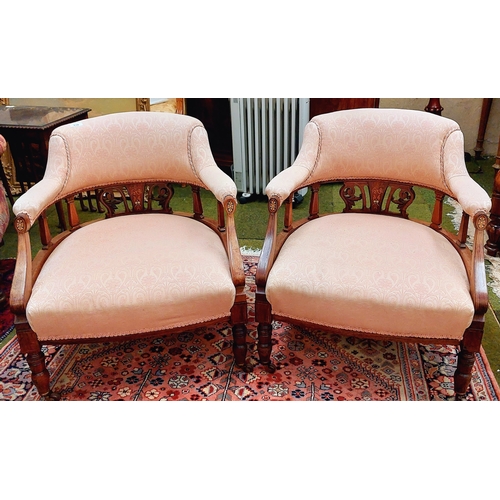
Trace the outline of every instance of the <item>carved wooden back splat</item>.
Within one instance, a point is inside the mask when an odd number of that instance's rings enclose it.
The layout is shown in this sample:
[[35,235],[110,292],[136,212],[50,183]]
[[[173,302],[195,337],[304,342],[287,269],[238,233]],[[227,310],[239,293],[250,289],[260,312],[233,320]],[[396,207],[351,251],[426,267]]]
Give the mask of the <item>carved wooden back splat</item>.
[[[415,198],[415,194],[413,186],[403,183],[397,183],[380,180],[360,180],[358,181],[347,181],[340,187],[340,195],[345,204],[344,212],[353,212],[376,213],[388,215],[396,215],[405,218],[409,218],[407,210]],[[360,201],[361,207],[358,206]]]
[[139,183],[120,186],[110,186],[103,188],[98,191],[99,200],[103,205],[106,211],[106,218],[133,213],[151,212],[172,213],[170,202],[174,193],[173,187],[170,183],[159,182],[157,183]]

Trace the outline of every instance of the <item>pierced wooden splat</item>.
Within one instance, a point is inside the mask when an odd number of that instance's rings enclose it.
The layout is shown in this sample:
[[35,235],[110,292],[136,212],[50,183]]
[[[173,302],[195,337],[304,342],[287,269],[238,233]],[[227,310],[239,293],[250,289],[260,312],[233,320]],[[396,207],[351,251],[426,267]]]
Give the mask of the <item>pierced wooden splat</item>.
[[137,183],[121,186],[110,186],[100,189],[98,193],[98,199],[103,205],[106,211],[106,218],[118,215],[122,215],[134,213],[153,212],[172,213],[172,209],[170,203],[174,193],[173,185],[167,183]]
[[407,210],[415,198],[415,193],[412,185],[401,183],[397,183],[379,180],[369,180],[365,181],[347,181],[340,187],[340,195],[345,204],[344,212],[354,212],[379,213],[389,215],[395,215],[408,218]]

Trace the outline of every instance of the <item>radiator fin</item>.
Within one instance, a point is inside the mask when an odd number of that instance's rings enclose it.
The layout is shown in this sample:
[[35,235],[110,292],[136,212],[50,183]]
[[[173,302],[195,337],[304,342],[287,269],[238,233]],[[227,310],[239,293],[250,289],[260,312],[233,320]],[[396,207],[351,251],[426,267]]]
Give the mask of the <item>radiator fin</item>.
[[233,173],[239,192],[253,194],[264,194],[264,190],[269,181],[278,173],[292,164],[298,153],[302,139],[303,131],[309,119],[309,99],[297,98],[231,98],[232,139],[233,145]]

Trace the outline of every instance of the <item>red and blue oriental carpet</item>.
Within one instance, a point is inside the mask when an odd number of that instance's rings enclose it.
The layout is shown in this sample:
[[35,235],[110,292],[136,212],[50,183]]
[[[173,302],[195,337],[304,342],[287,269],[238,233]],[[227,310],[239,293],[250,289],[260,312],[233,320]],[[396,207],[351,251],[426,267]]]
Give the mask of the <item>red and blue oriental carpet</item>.
[[[277,371],[271,375],[257,361],[256,341],[257,337],[253,311],[257,257],[246,257],[247,291],[250,307],[249,342],[249,357],[254,366],[253,373],[245,373],[234,365],[232,351],[232,331],[226,323],[182,333],[118,343],[54,346],[44,348],[54,390],[60,393],[62,400],[98,401],[127,400],[171,401],[180,400],[191,401],[206,400],[229,401],[338,401],[349,400],[398,401],[420,401],[447,400],[452,398],[453,378],[456,362],[456,348],[452,346],[427,346],[367,340],[324,333],[319,330],[310,331],[284,323],[275,323],[273,356]],[[38,394],[32,385],[29,370],[15,337],[0,349],[0,400],[39,400]],[[483,351],[477,356],[467,400],[484,401],[499,400],[500,390]]]

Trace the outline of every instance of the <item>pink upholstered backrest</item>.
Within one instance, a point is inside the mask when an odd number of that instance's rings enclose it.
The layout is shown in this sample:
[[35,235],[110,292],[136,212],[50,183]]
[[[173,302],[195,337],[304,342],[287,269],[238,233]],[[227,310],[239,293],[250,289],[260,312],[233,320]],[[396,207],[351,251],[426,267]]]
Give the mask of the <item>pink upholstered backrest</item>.
[[0,136],[0,157],[6,151],[7,145],[5,138],[1,135]]
[[457,123],[449,119],[421,111],[376,108],[339,111],[316,116],[306,126],[303,145],[295,164],[308,169],[310,173],[306,183],[336,179],[362,178],[373,179],[388,179],[423,185],[450,193],[448,181],[454,176],[467,174],[464,159],[463,135]]
[[59,127],[52,133],[49,144],[49,155],[45,178],[57,180],[62,187],[58,197],[95,186],[110,184],[137,182],[166,179],[176,182],[203,185],[198,176],[205,166],[212,166],[214,162],[206,132],[201,122],[192,117],[170,113],[140,112],[125,112],[91,118]]

